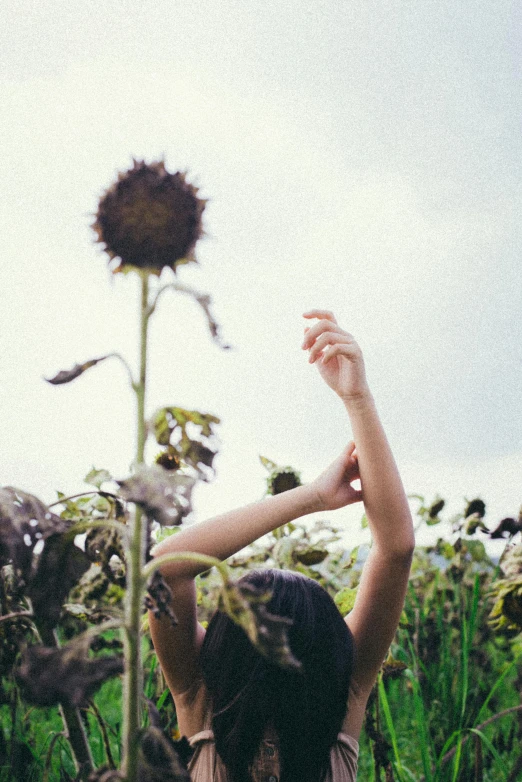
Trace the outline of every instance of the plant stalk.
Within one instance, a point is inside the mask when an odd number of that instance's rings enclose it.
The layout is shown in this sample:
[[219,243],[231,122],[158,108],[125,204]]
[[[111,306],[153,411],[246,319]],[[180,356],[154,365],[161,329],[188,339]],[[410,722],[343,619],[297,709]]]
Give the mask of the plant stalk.
[[[90,771],[94,769],[94,764],[87,736],[80,712],[79,708],[61,703],[58,708],[61,715],[65,730],[63,734],[68,741],[71,749],[74,762],[78,772]],[[56,631],[43,626],[38,626],[35,621],[36,626],[41,639],[45,646],[59,649],[60,645]]]
[[[139,743],[139,733],[142,723],[143,663],[141,649],[141,635],[140,630],[142,607],[142,593],[144,582],[142,571],[145,562],[147,523],[140,507],[136,506],[130,520],[130,550],[127,557],[127,584],[125,614],[125,670],[123,682],[123,705],[122,770],[127,782],[136,782],[138,773]],[[148,275],[145,271],[141,277],[140,334],[140,366],[139,381],[134,387],[137,400],[137,440],[136,467],[144,463],[144,453],[147,434],[145,414],[148,321],[150,316],[148,299],[149,295]]]

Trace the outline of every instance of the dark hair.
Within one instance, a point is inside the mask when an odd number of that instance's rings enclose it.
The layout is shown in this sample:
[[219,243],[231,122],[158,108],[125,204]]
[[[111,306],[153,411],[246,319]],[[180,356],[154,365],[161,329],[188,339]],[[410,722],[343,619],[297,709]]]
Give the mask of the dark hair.
[[353,664],[353,637],[331,597],[315,580],[294,572],[271,569],[251,571],[240,580],[272,593],[266,608],[272,613],[292,619],[288,635],[292,652],[302,664],[301,670],[281,668],[260,654],[252,645],[244,632],[225,614],[218,611],[210,621],[201,652],[201,667],[212,705],[212,723],[217,749],[232,782],[246,782],[251,779],[250,770],[267,726],[272,726],[278,735],[282,782],[321,782],[329,766],[329,755],[345,716],[349,685]]

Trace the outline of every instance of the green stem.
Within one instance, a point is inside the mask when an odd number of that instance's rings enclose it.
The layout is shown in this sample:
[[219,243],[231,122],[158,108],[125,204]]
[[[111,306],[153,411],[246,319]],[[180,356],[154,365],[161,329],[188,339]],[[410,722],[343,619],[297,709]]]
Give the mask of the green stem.
[[[138,737],[142,722],[141,704],[143,688],[143,667],[142,663],[140,625],[141,624],[143,580],[142,574],[145,558],[147,523],[140,508],[136,506],[130,520],[130,550],[127,557],[127,584],[125,614],[125,671],[123,683],[123,772],[127,782],[136,782],[138,774],[139,743]],[[148,299],[149,295],[148,275],[145,271],[141,277],[140,338],[140,366],[139,383],[134,386],[137,400],[137,442],[136,467],[144,462],[145,445],[147,433],[145,415],[148,322],[150,315]]]

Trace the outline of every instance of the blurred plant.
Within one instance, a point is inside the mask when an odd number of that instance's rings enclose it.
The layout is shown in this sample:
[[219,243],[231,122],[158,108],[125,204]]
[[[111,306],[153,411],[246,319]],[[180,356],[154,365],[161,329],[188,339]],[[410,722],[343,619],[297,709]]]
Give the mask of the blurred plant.
[[[79,779],[103,780],[124,779],[128,782],[189,778],[177,759],[175,746],[163,739],[156,725],[143,732],[143,670],[141,624],[146,607],[176,620],[169,591],[158,570],[163,563],[179,556],[202,560],[199,555],[174,555],[152,559],[150,550],[154,529],[174,529],[191,513],[191,496],[196,480],[211,480],[217,447],[214,428],[220,419],[213,415],[171,406],[159,409],[148,423],[146,405],[149,323],[161,297],[168,289],[191,296],[204,312],[212,339],[224,350],[218,326],[210,311],[210,297],[182,284],[158,280],[167,268],[174,274],[179,266],[195,260],[195,245],[203,234],[201,218],[206,202],[182,172],[169,173],[163,161],[149,164],[134,160],[132,169],[121,174],[100,200],[93,228],[110,258],[112,272],[137,273],[141,289],[139,305],[140,333],[139,367],[137,376],[122,355],[115,352],[79,363],[47,380],[54,385],[68,384],[108,358],[116,358],[124,365],[137,401],[137,447],[131,475],[116,481],[106,470],[92,469],[84,480],[95,489],[68,498],[58,493],[58,514],[35,497],[11,486],[0,489],[0,635],[4,638],[0,655],[1,674],[15,677],[25,699],[40,706],[59,705],[66,729],[59,736],[69,742]],[[286,637],[286,624],[266,612],[264,595],[247,593],[230,580],[226,565],[207,557],[204,564],[215,565],[223,586],[222,606],[264,652],[283,664],[293,664]],[[116,770],[102,716],[96,710],[91,697],[104,681],[123,672],[122,769]],[[102,730],[110,767],[96,769],[86,734],[84,710],[91,707]],[[162,450],[151,467],[145,464],[145,444],[151,432]],[[55,743],[53,738],[46,764],[46,776]],[[114,637],[115,628],[122,628],[122,641]]]

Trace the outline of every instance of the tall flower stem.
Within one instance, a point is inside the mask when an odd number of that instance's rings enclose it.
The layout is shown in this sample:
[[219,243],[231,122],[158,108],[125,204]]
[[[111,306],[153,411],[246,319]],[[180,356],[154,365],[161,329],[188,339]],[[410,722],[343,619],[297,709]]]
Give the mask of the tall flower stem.
[[[130,550],[127,557],[127,584],[125,614],[126,623],[125,646],[125,669],[123,687],[123,738],[122,742],[123,770],[126,782],[136,782],[138,771],[139,731],[141,727],[141,701],[143,685],[143,676],[140,627],[142,608],[142,593],[144,581],[142,571],[145,562],[146,544],[146,521],[140,508],[136,506],[130,521]],[[145,271],[141,276],[140,339],[140,367],[139,382],[134,385],[137,401],[137,444],[136,463],[137,467],[144,462],[144,452],[147,433],[146,429],[145,410],[148,323],[150,315],[148,299],[149,295],[148,275]]]

